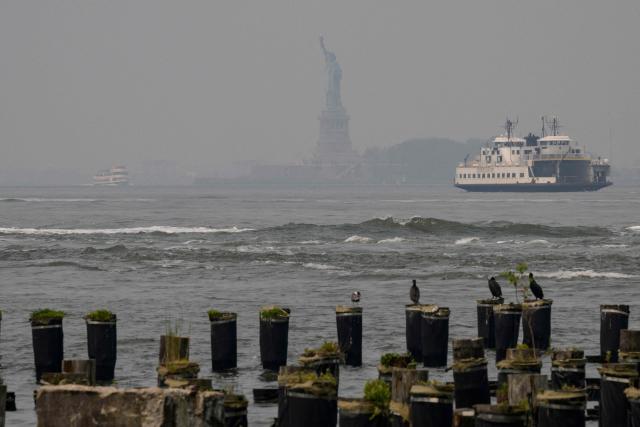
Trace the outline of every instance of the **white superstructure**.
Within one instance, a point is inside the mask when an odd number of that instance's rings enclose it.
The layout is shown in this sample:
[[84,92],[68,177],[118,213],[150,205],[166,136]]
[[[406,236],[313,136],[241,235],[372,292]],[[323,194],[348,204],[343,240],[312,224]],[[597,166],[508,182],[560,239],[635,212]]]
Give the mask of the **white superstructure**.
[[94,176],[93,181],[93,185],[98,186],[124,186],[129,185],[129,180],[128,171],[125,166],[115,166],[110,169],[106,170],[101,170]]

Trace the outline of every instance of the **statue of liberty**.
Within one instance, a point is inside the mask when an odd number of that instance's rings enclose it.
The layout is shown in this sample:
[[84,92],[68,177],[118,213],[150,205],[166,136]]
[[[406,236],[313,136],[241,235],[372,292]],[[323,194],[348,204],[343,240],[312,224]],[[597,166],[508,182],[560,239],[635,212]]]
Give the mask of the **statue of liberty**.
[[342,76],[341,68],[334,53],[329,51],[325,47],[322,35],[320,38],[320,44],[324,54],[327,73],[328,75],[328,85],[326,95],[326,103],[327,109],[342,109],[340,90],[340,84]]

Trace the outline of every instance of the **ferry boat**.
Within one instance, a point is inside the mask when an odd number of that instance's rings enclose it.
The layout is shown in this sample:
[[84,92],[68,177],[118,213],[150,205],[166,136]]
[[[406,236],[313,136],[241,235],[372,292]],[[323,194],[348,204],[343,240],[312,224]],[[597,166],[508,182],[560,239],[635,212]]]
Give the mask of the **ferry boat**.
[[[610,165],[608,159],[592,157],[585,148],[567,136],[560,134],[558,118],[549,120],[543,117],[542,137],[531,134],[524,138],[513,136],[516,124],[507,118],[505,126],[505,134],[494,138],[492,142],[481,148],[480,155],[470,161],[466,159],[456,167],[454,186],[468,191],[485,192],[562,192],[595,191],[613,184],[608,179],[610,172]],[[544,125],[551,126],[548,136]]]
[[129,180],[128,171],[125,166],[115,166],[110,169],[101,170],[97,172],[93,179],[93,186],[125,186],[129,185]]

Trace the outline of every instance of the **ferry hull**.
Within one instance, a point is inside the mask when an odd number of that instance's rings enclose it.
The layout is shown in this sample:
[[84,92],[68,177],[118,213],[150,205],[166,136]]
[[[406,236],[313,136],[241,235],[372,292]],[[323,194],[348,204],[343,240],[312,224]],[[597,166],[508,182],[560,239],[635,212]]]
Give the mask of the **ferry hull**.
[[455,186],[470,192],[573,192],[596,191],[613,184],[610,182],[602,183],[567,183],[545,184],[534,184],[530,183],[514,184],[455,184]]

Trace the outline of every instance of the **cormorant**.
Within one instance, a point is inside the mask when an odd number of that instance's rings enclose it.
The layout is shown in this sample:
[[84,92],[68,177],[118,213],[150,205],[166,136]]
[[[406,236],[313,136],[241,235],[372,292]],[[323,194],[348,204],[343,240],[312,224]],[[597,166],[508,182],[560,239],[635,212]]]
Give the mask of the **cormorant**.
[[410,297],[411,301],[415,304],[419,304],[420,293],[419,289],[416,284],[416,280],[414,278],[412,286],[410,289]]
[[360,302],[360,297],[361,295],[359,291],[354,291],[351,296],[351,302],[355,304]]
[[529,277],[530,289],[533,294],[536,298],[537,299],[543,299],[544,296],[543,291],[541,287],[535,280],[532,273],[529,273]]
[[496,281],[495,277],[491,277],[488,281],[488,285],[490,290],[493,297],[497,299],[502,297],[502,293],[501,288],[498,282]]

